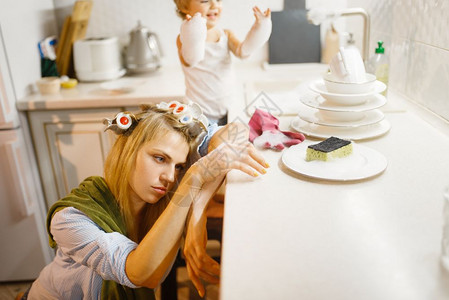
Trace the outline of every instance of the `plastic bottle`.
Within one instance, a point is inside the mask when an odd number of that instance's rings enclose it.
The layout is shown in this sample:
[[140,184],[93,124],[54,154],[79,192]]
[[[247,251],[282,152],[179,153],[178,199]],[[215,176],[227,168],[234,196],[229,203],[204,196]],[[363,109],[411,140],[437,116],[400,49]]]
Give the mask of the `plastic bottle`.
[[339,35],[335,28],[333,24],[332,24],[330,29],[326,32],[325,40],[325,44],[324,48],[322,52],[321,62],[324,63],[328,64],[334,56],[338,53],[340,45],[339,36]]
[[[383,46],[383,41],[378,41],[378,46],[375,50],[375,54],[369,60],[367,64],[367,72],[375,75],[378,80],[384,83],[388,88],[389,72],[389,61],[388,57],[385,53],[385,50]],[[381,94],[386,95],[387,89]]]

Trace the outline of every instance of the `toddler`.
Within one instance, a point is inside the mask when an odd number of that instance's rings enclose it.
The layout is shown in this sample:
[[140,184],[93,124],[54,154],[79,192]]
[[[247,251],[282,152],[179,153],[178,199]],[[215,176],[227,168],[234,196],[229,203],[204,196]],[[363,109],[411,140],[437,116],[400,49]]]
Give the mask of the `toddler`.
[[246,58],[265,43],[269,38],[272,26],[271,19],[271,13],[268,8],[264,13],[256,5],[253,9],[255,22],[242,43],[230,30],[220,28],[218,24],[222,11],[222,1],[216,0],[174,0],[178,14],[184,20],[177,41],[178,52],[185,78],[187,101],[199,103],[203,109],[205,114],[211,122],[220,125],[227,124],[227,107],[232,97],[233,87],[233,76],[231,68],[231,53],[240,58]]

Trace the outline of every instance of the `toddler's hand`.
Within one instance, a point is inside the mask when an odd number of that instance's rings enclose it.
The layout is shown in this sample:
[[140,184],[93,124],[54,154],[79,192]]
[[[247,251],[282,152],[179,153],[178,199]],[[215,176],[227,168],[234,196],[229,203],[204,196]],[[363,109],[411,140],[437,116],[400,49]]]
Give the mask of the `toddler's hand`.
[[263,12],[261,11],[259,7],[255,6],[253,9],[254,15],[256,19],[256,22],[260,22],[264,20],[272,18],[271,17],[271,11],[269,8]]
[[204,57],[207,33],[206,19],[203,18],[200,13],[196,13],[193,17],[187,14],[186,20],[182,23],[180,32],[181,50],[181,54],[183,59],[186,64],[190,66],[194,66],[204,59]]
[[271,14],[270,8],[263,12],[256,5],[253,9],[255,19],[256,19],[252,27],[245,38],[245,40],[241,43],[239,52],[239,56],[244,58],[251,54],[257,49],[267,42],[271,34],[272,29]]
[[180,37],[182,44],[185,44],[186,42],[201,41],[205,41],[207,36],[207,32],[206,19],[202,17],[200,13],[197,13],[192,17],[189,15],[186,16],[186,20],[184,20],[181,26]]

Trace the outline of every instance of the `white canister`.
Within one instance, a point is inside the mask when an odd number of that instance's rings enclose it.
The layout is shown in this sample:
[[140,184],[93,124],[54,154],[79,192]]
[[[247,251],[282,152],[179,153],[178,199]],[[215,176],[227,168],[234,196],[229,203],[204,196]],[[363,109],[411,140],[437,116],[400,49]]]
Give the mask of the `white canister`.
[[117,37],[109,37],[105,38],[90,38],[76,41],[73,46],[74,66],[77,78],[81,81],[102,81],[115,79],[124,75],[125,71],[123,67],[119,42]]
[[449,187],[445,190],[444,195],[444,200],[443,221],[443,226],[442,247],[442,252],[441,257],[442,263],[448,272],[449,270]]

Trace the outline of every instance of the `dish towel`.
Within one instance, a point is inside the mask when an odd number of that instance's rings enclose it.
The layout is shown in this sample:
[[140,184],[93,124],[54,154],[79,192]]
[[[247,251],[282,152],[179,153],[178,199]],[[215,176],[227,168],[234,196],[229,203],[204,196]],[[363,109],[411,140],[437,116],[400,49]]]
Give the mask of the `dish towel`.
[[263,148],[270,148],[274,150],[282,150],[286,147],[298,144],[305,140],[304,134],[297,132],[283,131],[279,130],[279,120],[268,112],[260,109],[256,109],[251,118],[248,124],[250,128],[249,141],[253,143],[256,147]]

